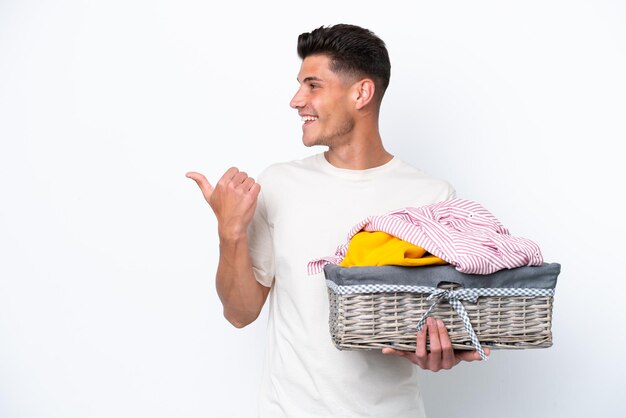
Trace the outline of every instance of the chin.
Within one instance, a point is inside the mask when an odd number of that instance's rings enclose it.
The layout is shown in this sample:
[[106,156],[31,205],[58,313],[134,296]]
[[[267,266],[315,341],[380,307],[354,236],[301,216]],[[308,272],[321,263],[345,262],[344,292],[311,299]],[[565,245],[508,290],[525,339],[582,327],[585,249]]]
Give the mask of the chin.
[[305,147],[312,147],[318,145],[322,145],[318,143],[318,141],[314,138],[307,138],[304,136],[303,135],[302,141]]
[[330,146],[334,138],[321,135],[313,136],[315,135],[308,135],[304,134],[302,137],[302,142],[306,147],[321,146]]

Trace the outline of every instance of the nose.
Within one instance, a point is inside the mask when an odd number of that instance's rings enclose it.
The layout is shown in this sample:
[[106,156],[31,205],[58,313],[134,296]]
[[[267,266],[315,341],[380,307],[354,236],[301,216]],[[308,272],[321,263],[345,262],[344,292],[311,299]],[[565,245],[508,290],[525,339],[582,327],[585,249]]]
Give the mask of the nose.
[[290,103],[290,107],[297,109],[304,107],[305,99],[303,92],[302,94],[302,90],[300,87],[291,100]]

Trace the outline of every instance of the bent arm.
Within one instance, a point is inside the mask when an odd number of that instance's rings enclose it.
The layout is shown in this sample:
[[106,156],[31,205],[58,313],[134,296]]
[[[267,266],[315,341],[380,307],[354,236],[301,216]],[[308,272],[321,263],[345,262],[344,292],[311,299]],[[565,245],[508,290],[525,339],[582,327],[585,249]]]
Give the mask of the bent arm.
[[222,177],[214,188],[202,174],[194,172],[187,173],[187,177],[193,179],[199,186],[207,202],[213,210],[217,218],[220,243],[220,254],[216,278],[216,288],[224,309],[224,315],[228,321],[238,328],[244,327],[254,321],[258,316],[267,298],[270,289],[257,282],[253,271],[248,242],[248,228],[254,215],[261,186],[245,173],[232,166]]
[[220,239],[220,255],[216,278],[216,286],[219,297],[223,305],[225,318],[237,328],[241,328],[253,322],[260,313],[271,289],[260,284],[255,277],[249,252],[247,234],[237,238],[228,238]]

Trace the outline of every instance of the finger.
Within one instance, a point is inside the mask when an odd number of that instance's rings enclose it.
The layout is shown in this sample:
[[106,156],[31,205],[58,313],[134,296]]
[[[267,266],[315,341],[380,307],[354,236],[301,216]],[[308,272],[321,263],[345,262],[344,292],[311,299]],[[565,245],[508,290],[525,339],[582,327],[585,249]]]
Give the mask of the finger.
[[208,202],[211,196],[214,189],[205,176],[200,173],[194,172],[188,172],[185,176],[193,180],[194,180],[200,189],[206,201]]
[[239,172],[239,170],[235,167],[230,167],[223,175],[218,182],[218,184],[224,186],[230,182]]
[[249,192],[253,198],[257,198],[259,194],[261,189],[261,185],[258,183],[254,183]]
[[234,175],[231,181],[232,182],[234,186],[238,186],[245,182],[246,179],[248,179],[248,177],[247,173],[243,172],[238,172],[238,173]]
[[393,348],[386,347],[382,349],[382,353],[387,355],[391,355],[404,356],[404,352],[402,351],[393,349]]
[[246,191],[250,191],[250,190],[255,183],[254,179],[250,177],[247,177],[241,184],[241,188]]
[[437,319],[437,323],[439,338],[441,346],[442,352],[442,367],[445,369],[449,369],[453,367],[456,363],[451,341],[445,325],[441,319]]
[[430,317],[427,320],[428,334],[430,346],[430,354],[437,354],[440,358],[441,352],[441,347],[438,327],[437,324],[437,319]]
[[440,370],[441,366],[441,347],[440,340],[437,323],[435,319],[431,317],[427,318],[428,333],[430,352],[428,355],[428,359],[426,367],[432,371],[436,371]]
[[428,353],[426,347],[426,340],[427,324],[424,324],[421,330],[417,332],[416,341],[416,348],[415,353],[418,358],[422,359],[426,359]]
[[468,362],[480,360],[480,356],[478,352],[474,351],[458,350],[455,354],[456,359],[460,361],[464,361]]
[[[476,351],[457,350],[455,353],[455,357],[460,361],[478,361],[482,360],[479,353]],[[490,354],[490,349],[486,347],[484,350],[485,355],[489,356]]]

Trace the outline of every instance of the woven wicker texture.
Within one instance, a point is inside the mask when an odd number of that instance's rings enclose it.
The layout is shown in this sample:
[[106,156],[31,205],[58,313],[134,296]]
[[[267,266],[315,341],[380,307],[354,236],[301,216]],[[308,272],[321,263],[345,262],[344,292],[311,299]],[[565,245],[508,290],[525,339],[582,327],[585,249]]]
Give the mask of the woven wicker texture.
[[[415,351],[416,327],[419,320],[432,304],[432,300],[427,300],[428,294],[403,292],[399,293],[379,293],[339,295],[329,290],[330,313],[329,318],[330,333],[334,344],[340,350],[374,349],[386,347]],[[494,348],[520,349],[550,347],[552,343],[551,323],[553,297],[479,297],[477,303],[463,302],[473,328],[483,346]],[[442,319],[446,326],[454,348],[459,349],[474,349],[463,323],[454,309],[446,301],[442,301],[431,312],[430,316]],[[453,288],[444,284],[443,288]]]

